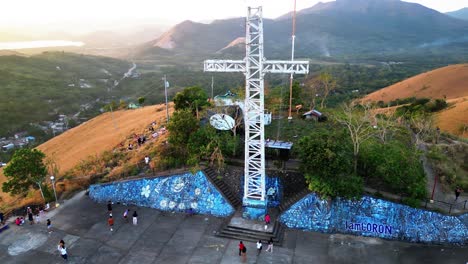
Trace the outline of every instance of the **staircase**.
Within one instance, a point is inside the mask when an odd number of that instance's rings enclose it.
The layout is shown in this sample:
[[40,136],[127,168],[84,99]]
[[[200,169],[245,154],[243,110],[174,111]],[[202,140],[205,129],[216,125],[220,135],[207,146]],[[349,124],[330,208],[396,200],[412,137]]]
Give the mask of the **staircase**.
[[[249,225],[249,223],[242,225],[242,227],[238,224],[233,224],[232,219],[228,219],[217,234],[220,237],[229,238],[241,241],[246,241],[257,242],[261,239],[264,244],[268,242],[272,237],[273,241],[273,244],[277,246],[281,246],[284,233],[284,228],[279,221],[272,221],[273,225],[273,228],[269,227],[267,231],[263,229],[265,223],[261,222],[252,220],[245,220],[245,222],[251,222]],[[241,214],[239,210],[235,215],[234,218],[236,217],[241,218]]]
[[222,180],[218,179],[216,172],[211,168],[206,168],[202,171],[209,177],[207,177],[215,187],[217,187],[220,192],[224,197],[224,198],[228,200],[234,208],[235,209],[239,208],[241,205],[241,201],[237,196],[237,195],[232,192],[229,188]]
[[286,200],[279,206],[279,210],[281,214],[283,212],[286,210],[295,203],[307,195],[311,193],[311,191],[306,188]]

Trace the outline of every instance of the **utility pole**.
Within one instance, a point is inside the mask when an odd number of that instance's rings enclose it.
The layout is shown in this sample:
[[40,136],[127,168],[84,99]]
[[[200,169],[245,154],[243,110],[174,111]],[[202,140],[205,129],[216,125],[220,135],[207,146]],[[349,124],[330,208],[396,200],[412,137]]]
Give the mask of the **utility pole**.
[[211,99],[214,100],[214,94],[213,90],[214,82],[214,78],[212,75],[211,82]]
[[168,88],[166,76],[165,74],[163,79],[164,83],[165,95],[166,113],[167,119],[167,124],[169,121],[169,119],[168,104],[167,88]]
[[[295,38],[296,18],[296,0],[294,0],[294,9],[293,13],[292,38],[292,48],[291,61],[294,61]],[[291,72],[290,77],[290,89],[289,106],[288,121],[292,121],[292,94],[293,78],[294,72]]]

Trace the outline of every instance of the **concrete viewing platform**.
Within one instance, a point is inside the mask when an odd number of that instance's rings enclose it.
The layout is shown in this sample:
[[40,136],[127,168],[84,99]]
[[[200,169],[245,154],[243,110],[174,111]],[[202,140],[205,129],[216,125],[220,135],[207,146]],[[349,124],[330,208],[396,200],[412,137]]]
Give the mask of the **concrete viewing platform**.
[[[10,223],[10,228],[0,233],[0,264],[25,263],[65,263],[57,250],[57,244],[62,239],[66,242],[69,256],[69,263],[118,263],[122,264],[127,263],[242,263],[238,253],[238,245],[239,241],[216,236],[217,232],[225,223],[227,219],[201,215],[189,216],[185,214],[163,212],[153,209],[113,204],[113,216],[116,220],[112,233],[107,224],[107,205],[94,202],[82,192],[43,218],[39,224],[19,226]],[[468,247],[457,247],[416,244],[347,235],[334,235],[285,229],[282,246],[274,246],[273,253],[265,252],[266,244],[258,257],[255,242],[245,242],[247,249],[247,263],[377,263],[381,264],[392,263],[445,263],[468,263]],[[138,226],[125,222],[122,215],[126,207],[138,211]],[[232,224],[242,227],[246,223],[234,214]],[[48,234],[45,221],[48,217],[52,220],[53,232]],[[264,231],[264,224],[258,221],[256,228]]]

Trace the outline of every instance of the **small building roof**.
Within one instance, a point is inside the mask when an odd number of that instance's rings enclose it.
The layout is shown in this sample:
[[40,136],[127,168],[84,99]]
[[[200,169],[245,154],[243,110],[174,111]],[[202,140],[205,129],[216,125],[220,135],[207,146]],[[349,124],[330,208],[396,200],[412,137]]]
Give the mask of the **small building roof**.
[[322,116],[322,113],[314,109],[314,110],[309,111],[303,114],[303,116],[306,116],[311,115],[319,117]]
[[281,141],[277,140],[266,140],[265,143],[265,147],[269,148],[280,149],[285,149],[289,150],[292,148],[293,144],[292,142]]

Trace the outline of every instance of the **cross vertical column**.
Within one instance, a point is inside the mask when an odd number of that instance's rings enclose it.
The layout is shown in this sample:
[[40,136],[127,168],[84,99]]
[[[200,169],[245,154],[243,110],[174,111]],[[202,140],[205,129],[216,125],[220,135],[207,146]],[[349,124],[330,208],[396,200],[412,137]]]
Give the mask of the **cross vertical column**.
[[249,176],[244,178],[244,195],[243,199],[244,211],[243,216],[246,218],[260,218],[266,213],[267,205],[267,201],[265,195],[265,170],[264,147],[264,79],[263,64],[264,60],[263,39],[263,30],[262,11],[261,7],[255,8],[249,7],[246,23],[246,72],[245,111],[244,115],[245,125],[245,156],[244,173]]
[[244,165],[243,208],[244,206],[243,218],[262,220],[267,210],[267,201],[265,193],[265,164],[264,115],[264,75],[267,73],[282,73],[307,74],[309,69],[308,66],[308,61],[268,61],[264,59],[263,38],[263,30],[262,7],[253,8],[249,7],[246,22],[246,57],[242,60],[206,60],[204,63],[204,70],[210,72],[240,72],[244,73],[246,80],[246,97],[244,102],[245,142]]

